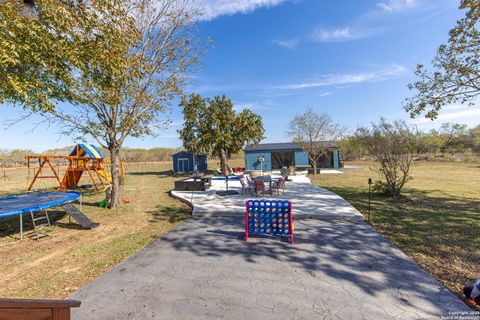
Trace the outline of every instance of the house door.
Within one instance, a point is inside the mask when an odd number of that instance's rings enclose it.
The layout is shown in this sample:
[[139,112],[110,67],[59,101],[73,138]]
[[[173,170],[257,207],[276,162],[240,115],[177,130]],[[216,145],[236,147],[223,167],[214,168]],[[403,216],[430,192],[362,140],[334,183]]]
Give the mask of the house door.
[[190,171],[189,168],[189,159],[187,158],[181,158],[177,160],[178,166],[178,172],[182,173]]

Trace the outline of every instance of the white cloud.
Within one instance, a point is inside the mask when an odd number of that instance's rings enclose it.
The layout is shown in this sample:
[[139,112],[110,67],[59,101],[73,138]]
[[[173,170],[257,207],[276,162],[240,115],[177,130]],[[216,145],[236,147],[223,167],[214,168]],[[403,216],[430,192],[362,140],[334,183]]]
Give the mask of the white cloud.
[[299,43],[299,40],[296,38],[291,38],[291,39],[273,40],[272,42],[280,46],[285,47],[291,49],[295,48]]
[[407,9],[413,8],[419,4],[419,0],[389,0],[389,1],[377,3],[376,6],[380,11],[389,13],[401,11]]
[[478,118],[480,115],[480,102],[475,105],[470,107],[465,105],[456,104],[448,105],[441,109],[445,111],[455,110],[452,112],[443,112],[441,111],[437,118],[433,121],[427,118],[419,118],[413,119],[410,121],[414,124],[422,126],[434,125],[438,125],[445,122],[450,122],[452,121],[464,123],[468,125],[474,125],[478,124]]
[[329,92],[323,92],[319,94],[316,95],[319,97],[324,97],[329,96],[333,93]]
[[355,73],[341,74],[330,74],[319,78],[318,80],[275,86],[274,89],[289,90],[293,90],[313,88],[326,86],[341,85],[353,84],[367,82],[375,82],[382,81],[400,76],[406,72],[406,68],[403,66],[394,64],[394,65],[384,68],[372,71]]
[[347,27],[328,30],[330,29],[317,28],[310,37],[310,40],[316,42],[338,42],[349,41],[363,38],[368,37],[372,35],[372,33],[363,31],[350,27]]
[[227,15],[233,15],[238,13],[242,13],[244,14],[252,12],[260,8],[265,7],[267,8],[276,6],[291,0],[198,0],[194,2],[195,6],[199,8],[201,15],[197,20],[209,21],[214,19],[220,16]]
[[243,103],[235,103],[234,106],[234,110],[238,112],[240,112],[244,110],[244,109],[248,109],[253,111],[270,110],[274,109],[274,105],[275,105],[272,101],[268,100],[266,101],[261,102],[255,101],[257,102]]

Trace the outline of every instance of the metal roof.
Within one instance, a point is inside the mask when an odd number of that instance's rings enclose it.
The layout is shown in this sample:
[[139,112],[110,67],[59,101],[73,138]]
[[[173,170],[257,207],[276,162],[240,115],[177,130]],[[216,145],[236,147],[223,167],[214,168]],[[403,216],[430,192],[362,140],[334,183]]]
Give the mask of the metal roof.
[[[181,150],[181,151],[175,153],[170,156],[174,157],[172,156],[182,153],[192,154],[192,153],[185,150]],[[196,155],[199,156],[207,156],[207,153],[201,152],[197,152]]]
[[[267,144],[246,145],[244,149],[245,152],[252,151],[265,151],[286,150],[302,150],[301,146],[299,144],[295,143],[265,143]],[[327,142],[328,146],[328,148],[337,148],[339,147],[335,144],[331,142]]]
[[269,143],[265,144],[247,145],[246,145],[244,149],[244,151],[262,151],[281,150],[297,150],[302,149],[299,144],[293,143]]

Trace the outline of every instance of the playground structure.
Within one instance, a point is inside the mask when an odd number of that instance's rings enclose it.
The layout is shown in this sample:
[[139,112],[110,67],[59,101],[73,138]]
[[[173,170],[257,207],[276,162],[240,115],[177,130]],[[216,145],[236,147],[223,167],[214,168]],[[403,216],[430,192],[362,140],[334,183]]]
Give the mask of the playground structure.
[[[77,144],[69,156],[53,155],[38,155],[26,156],[28,174],[27,175],[27,190],[31,191],[34,185],[41,179],[56,179],[59,184],[58,190],[63,191],[78,188],[80,180],[86,174],[96,191],[100,191],[112,183],[110,172],[110,159],[105,157],[96,146],[88,144]],[[44,175],[44,169],[51,169],[49,175]],[[122,161],[121,166],[122,175],[125,175]],[[30,175],[33,171],[33,177]]]

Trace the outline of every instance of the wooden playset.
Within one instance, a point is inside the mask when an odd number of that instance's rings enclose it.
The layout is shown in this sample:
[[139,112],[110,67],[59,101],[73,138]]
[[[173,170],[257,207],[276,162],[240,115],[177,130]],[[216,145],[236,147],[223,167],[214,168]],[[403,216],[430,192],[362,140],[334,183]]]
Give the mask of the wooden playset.
[[[102,153],[96,146],[88,144],[77,144],[72,152],[68,156],[54,155],[38,155],[26,156],[28,174],[27,183],[27,189],[30,191],[39,179],[56,179],[59,184],[58,190],[64,191],[77,188],[82,177],[87,175],[96,191],[102,190],[112,182],[109,169],[110,165],[110,159],[105,157]],[[48,175],[44,175],[44,169],[50,169],[51,173]],[[65,167],[62,179],[61,171]],[[123,166],[121,162],[122,173],[124,173]],[[31,172],[33,172],[33,177],[31,178]]]

